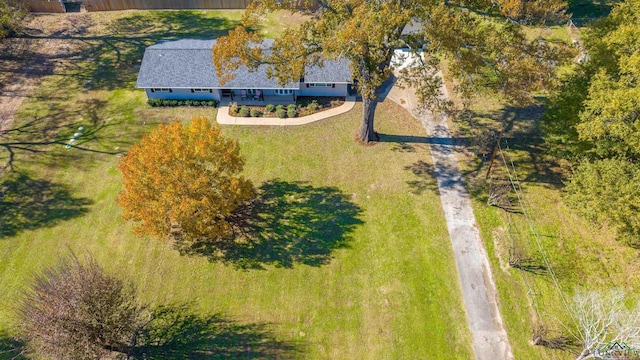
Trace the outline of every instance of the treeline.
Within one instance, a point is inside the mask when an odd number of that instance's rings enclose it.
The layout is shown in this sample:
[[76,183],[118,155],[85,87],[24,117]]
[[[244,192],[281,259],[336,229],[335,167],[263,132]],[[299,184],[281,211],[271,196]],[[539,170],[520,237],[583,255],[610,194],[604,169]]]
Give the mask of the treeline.
[[559,92],[551,98],[543,122],[547,142],[556,154],[572,162],[573,172],[567,184],[567,201],[584,215],[595,222],[606,223],[616,228],[618,238],[635,247],[640,246],[640,43],[640,0],[627,0],[616,5],[608,17],[593,23],[583,37],[583,45],[588,59],[563,82]]

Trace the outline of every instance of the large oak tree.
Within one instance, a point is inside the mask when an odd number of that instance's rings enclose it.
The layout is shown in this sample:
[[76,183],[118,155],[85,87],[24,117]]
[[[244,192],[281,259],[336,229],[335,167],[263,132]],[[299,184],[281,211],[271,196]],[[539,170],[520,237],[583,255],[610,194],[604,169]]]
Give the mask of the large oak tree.
[[161,125],[131,148],[119,166],[124,178],[124,187],[117,200],[124,210],[124,218],[138,221],[137,234],[166,238],[170,236],[179,250],[187,252],[204,243],[222,250],[233,234],[237,214],[236,210],[246,204],[254,194],[252,183],[240,175],[245,160],[240,156],[238,142],[225,138],[218,126],[212,126],[207,118],[195,117],[189,127],[176,122],[166,125]]
[[[283,84],[301,79],[306,66],[337,58],[348,58],[357,88],[363,99],[363,111],[359,137],[364,142],[378,139],[374,129],[374,116],[379,94],[385,81],[391,75],[394,50],[401,47],[409,48],[416,57],[424,49],[424,59],[419,65],[402,72],[400,80],[415,88],[419,99],[423,104],[433,107],[439,103],[441,81],[437,68],[441,61],[446,61],[450,73],[457,81],[459,91],[467,96],[483,88],[493,89],[518,102],[529,101],[531,90],[546,88],[551,84],[559,55],[557,48],[541,41],[528,39],[514,18],[532,20],[563,17],[564,3],[560,0],[507,0],[503,1],[475,0],[442,1],[424,0],[257,0],[246,11],[243,25],[218,40],[213,50],[216,69],[222,81],[233,79],[233,71],[240,66],[253,68],[266,63],[270,74]],[[302,25],[286,29],[269,50],[261,49],[262,35],[249,29],[257,24],[265,12],[283,9],[306,13],[311,16]],[[403,28],[413,21],[419,23],[418,30],[412,34],[403,34]]]

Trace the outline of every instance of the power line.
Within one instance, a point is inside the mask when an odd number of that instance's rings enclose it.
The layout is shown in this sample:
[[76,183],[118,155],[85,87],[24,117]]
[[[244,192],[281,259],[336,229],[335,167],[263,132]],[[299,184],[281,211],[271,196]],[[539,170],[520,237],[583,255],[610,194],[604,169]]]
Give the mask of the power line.
[[[529,205],[524,196],[520,182],[513,161],[509,160],[511,166],[508,166],[501,143],[498,143],[500,154],[512,187],[515,192],[523,214],[529,227],[530,232],[534,239],[549,273],[551,275],[554,285],[563,304],[572,321],[577,325],[577,322],[568,302],[563,293],[555,272],[548,257],[540,239],[534,223],[528,211]],[[509,149],[507,141],[505,138],[505,143],[508,149]]]

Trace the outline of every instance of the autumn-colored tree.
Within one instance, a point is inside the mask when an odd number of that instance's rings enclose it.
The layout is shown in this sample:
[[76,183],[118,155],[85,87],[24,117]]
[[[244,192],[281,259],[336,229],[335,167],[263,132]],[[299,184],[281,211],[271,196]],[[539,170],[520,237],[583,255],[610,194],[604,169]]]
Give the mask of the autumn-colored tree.
[[[425,0],[300,0],[296,1],[268,0],[257,0],[245,11],[244,24],[217,40],[214,50],[214,63],[219,76],[223,82],[233,78],[233,71],[242,65],[253,69],[265,63],[269,73],[281,83],[296,82],[303,77],[305,67],[331,59],[343,58],[349,60],[355,84],[363,98],[363,112],[359,138],[364,142],[378,139],[374,129],[374,115],[383,82],[391,75],[394,50],[401,47],[409,48],[415,57],[419,57],[424,45],[424,60],[401,73],[400,80],[416,89],[419,100],[427,106],[433,107],[440,103],[441,79],[437,70],[439,63],[444,59],[458,84],[458,90],[464,95],[469,96],[480,89],[493,89],[518,102],[525,102],[531,99],[530,90],[546,88],[553,83],[555,67],[561,57],[558,48],[537,40],[529,41],[518,24],[499,16],[501,11],[495,9],[496,1],[486,0],[435,1]],[[309,20],[299,26],[286,29],[269,50],[261,49],[262,34],[246,30],[256,24],[265,12],[282,9],[310,13]],[[505,8],[505,12],[517,17],[560,16],[564,6],[549,6],[558,0],[539,0],[535,3],[556,14],[528,14],[532,9],[525,7],[515,12]],[[420,22],[419,31],[403,36],[403,28],[412,21]],[[494,9],[489,15],[483,11],[487,9]]]
[[75,257],[68,257],[55,266],[46,269],[36,277],[32,286],[25,294],[20,313],[22,330],[29,350],[39,358],[56,359],[88,359],[109,358],[117,354],[128,354],[133,350],[136,336],[144,324],[144,308],[138,304],[133,286],[110,275],[106,274],[93,258],[88,258],[84,263]]
[[124,218],[140,222],[135,230],[140,235],[148,235],[164,238],[171,236],[179,250],[187,253],[194,247],[205,243],[221,250],[233,234],[238,209],[247,203],[254,194],[252,183],[240,175],[244,162],[237,142],[224,137],[219,127],[211,125],[208,119],[197,116],[188,127],[176,121],[167,125],[162,125],[143,138],[140,144],[134,145],[118,166],[124,177],[124,187],[117,201],[124,210]]

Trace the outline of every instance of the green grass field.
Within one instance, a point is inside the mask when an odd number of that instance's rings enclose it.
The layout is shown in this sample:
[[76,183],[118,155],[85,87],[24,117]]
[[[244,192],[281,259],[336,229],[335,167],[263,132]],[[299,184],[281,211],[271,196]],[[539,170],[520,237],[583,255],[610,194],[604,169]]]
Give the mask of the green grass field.
[[[208,12],[123,12],[85,15],[88,26],[78,51],[86,58],[60,63],[21,107],[15,126],[24,125],[23,131],[10,135],[12,139],[38,141],[69,138],[80,125],[85,128],[83,139],[76,144],[86,150],[66,149],[62,145],[35,146],[41,153],[17,151],[13,162],[14,172],[2,172],[0,260],[0,350],[11,348],[9,338],[19,325],[14,312],[32,275],[71,251],[79,255],[90,253],[110,272],[134,281],[141,299],[156,306],[165,305],[192,315],[191,334],[209,331],[202,340],[176,344],[176,354],[222,358],[387,359],[470,358],[470,339],[446,226],[437,194],[416,189],[436,186],[433,178],[416,176],[415,168],[431,160],[426,145],[387,142],[364,148],[352,139],[358,124],[360,105],[347,114],[302,127],[224,127],[225,134],[239,141],[246,160],[245,175],[281,201],[273,209],[275,229],[261,252],[223,262],[209,262],[207,258],[181,256],[160,240],[134,237],[131,224],[123,221],[115,199],[122,185],[117,165],[120,154],[158,124],[177,119],[186,123],[196,114],[215,118],[215,109],[159,109],[146,107],[144,92],[132,90],[136,66],[145,47],[162,37],[206,36],[204,29],[216,25],[214,34],[224,33],[238,17],[238,13]],[[383,134],[421,136],[423,128],[400,107],[385,102],[378,109],[377,130]],[[314,242],[313,247],[297,241],[300,234]],[[8,160],[8,153],[2,152],[2,164]],[[250,262],[252,269],[239,268]]]

